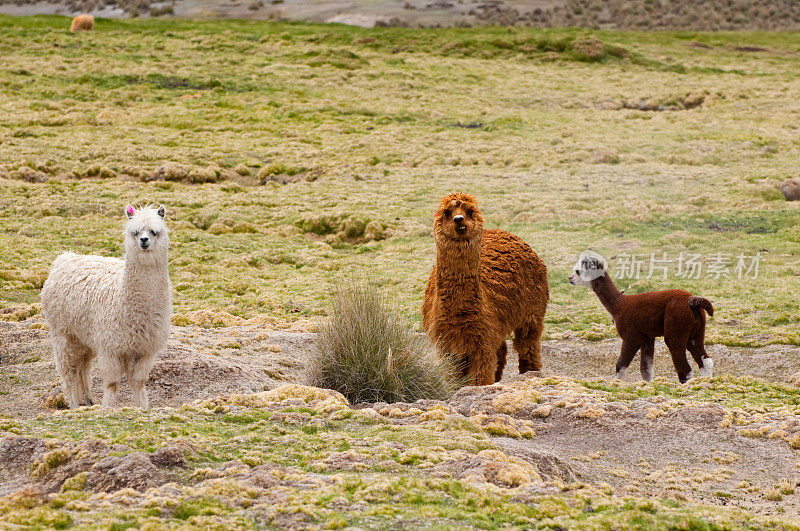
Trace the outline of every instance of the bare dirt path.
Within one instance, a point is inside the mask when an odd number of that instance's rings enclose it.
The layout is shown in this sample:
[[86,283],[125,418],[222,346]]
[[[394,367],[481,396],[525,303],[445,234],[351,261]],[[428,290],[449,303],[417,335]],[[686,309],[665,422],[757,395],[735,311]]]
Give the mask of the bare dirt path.
[[784,441],[750,438],[737,435],[735,427],[719,428],[725,412],[719,406],[709,405],[682,408],[657,419],[646,418],[652,404],[643,400],[627,405],[620,405],[600,419],[578,419],[566,409],[554,409],[547,421],[536,424],[536,436],[529,440],[508,438],[496,440],[508,454],[523,457],[530,452],[552,453],[571,466],[578,480],[593,484],[606,482],[620,495],[655,496],[722,505],[738,506],[760,514],[782,514],[800,519],[800,496],[782,496],[779,504],[776,499],[775,487],[798,489],[800,458]]

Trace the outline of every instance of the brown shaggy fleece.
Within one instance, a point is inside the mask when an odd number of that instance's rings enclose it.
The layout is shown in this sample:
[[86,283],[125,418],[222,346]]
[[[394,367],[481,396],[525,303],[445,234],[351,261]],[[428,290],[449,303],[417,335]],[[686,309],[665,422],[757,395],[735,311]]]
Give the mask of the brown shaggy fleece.
[[80,14],[73,19],[71,23],[70,30],[71,32],[82,31],[90,31],[93,29],[94,21],[94,16],[87,14]]
[[706,313],[712,317],[715,309],[709,300],[678,289],[648,292],[629,295],[621,293],[606,271],[607,263],[602,257],[592,256],[590,251],[582,253],[569,278],[570,284],[590,287],[611,315],[622,341],[621,352],[616,365],[617,378],[623,378],[633,358],[641,350],[640,369],[644,381],[652,381],[653,375],[654,341],[656,337],[663,337],[672,357],[675,369],[681,383],[688,381],[693,374],[685,353],[688,348],[701,372],[701,376],[712,376],[714,362],[708,355],[704,346],[704,337],[706,325]]
[[427,284],[422,310],[424,327],[431,340],[460,366],[468,385],[490,385],[501,378],[506,361],[506,337],[514,332],[513,346],[519,354],[519,373],[541,369],[541,337],[549,294],[546,266],[524,240],[501,229],[484,230],[484,221],[474,196],[457,193],[442,198],[434,219],[434,233],[437,250],[437,259]]

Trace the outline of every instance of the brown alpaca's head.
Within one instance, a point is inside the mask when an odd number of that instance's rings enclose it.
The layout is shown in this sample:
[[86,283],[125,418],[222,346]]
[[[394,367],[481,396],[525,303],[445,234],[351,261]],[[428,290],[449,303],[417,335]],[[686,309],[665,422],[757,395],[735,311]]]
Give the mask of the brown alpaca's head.
[[454,193],[442,198],[434,220],[434,232],[437,242],[449,241],[462,242],[470,242],[478,240],[482,237],[484,221],[474,196],[462,193]]

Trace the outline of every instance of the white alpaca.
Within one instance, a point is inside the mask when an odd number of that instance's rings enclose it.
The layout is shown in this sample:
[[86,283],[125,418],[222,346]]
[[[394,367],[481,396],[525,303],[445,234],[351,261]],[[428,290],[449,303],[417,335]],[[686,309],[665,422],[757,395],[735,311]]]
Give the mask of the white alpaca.
[[96,356],[104,388],[102,404],[107,407],[115,407],[119,383],[124,373],[132,390],[135,405],[144,409],[148,408],[148,397],[145,385],[158,352],[165,348],[171,327],[171,288],[167,265],[169,240],[164,218],[165,207],[135,209],[129,205],[126,210],[128,221],[125,227],[125,259],[63,253],[56,258],[41,293],[43,312],[52,336],[56,367],[61,377],[64,394],[70,408],[93,404],[90,388],[90,367],[92,358]]

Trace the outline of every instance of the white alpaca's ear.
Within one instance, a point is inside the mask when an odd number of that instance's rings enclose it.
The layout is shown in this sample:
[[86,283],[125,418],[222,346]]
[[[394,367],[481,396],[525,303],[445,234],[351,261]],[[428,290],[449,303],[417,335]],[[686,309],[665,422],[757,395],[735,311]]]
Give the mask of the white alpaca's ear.
[[135,210],[133,206],[129,205],[128,205],[125,210],[126,210],[126,214],[129,219],[133,217],[135,213]]
[[157,213],[161,218],[165,218],[166,210],[165,212],[165,208],[162,204],[158,209]]

